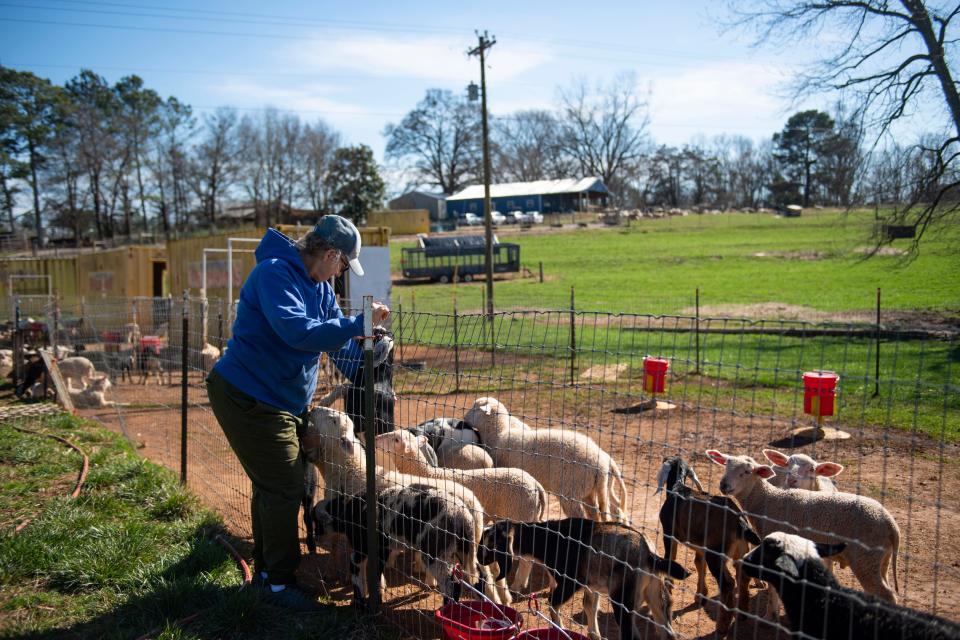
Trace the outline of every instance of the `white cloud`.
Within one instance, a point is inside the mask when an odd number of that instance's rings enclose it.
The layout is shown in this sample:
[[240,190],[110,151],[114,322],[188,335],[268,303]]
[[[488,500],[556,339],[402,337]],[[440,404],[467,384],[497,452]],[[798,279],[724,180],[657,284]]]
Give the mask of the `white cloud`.
[[246,81],[235,81],[229,80],[214,86],[212,90],[225,102],[247,108],[260,108],[266,106],[273,106],[284,111],[288,110],[298,112],[308,121],[322,116],[329,120],[353,116],[370,117],[383,119],[383,113],[369,107],[331,98],[345,91],[336,85],[318,84],[299,84],[293,87]]
[[787,77],[786,72],[770,64],[730,62],[709,64],[681,71],[669,76],[655,76],[652,80],[651,115],[651,129],[657,142],[676,144],[684,142],[699,133],[709,136],[725,133],[745,135],[754,138],[768,136],[782,127],[790,110],[790,103],[779,94]]
[[[375,76],[427,79],[463,83],[479,74],[477,58],[468,57],[466,51],[472,44],[472,40],[455,37],[426,36],[410,37],[370,36],[324,39],[291,45],[281,50],[280,55],[286,64],[299,68],[331,70],[351,70]],[[496,71],[499,78],[506,80],[518,76],[550,60],[553,55],[544,47],[521,43],[498,44],[488,62]]]

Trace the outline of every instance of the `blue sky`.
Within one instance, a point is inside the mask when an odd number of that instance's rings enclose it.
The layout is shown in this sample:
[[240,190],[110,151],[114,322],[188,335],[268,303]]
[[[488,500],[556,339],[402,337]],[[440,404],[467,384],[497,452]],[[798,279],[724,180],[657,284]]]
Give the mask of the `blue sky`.
[[[749,33],[722,30],[718,23],[726,17],[723,1],[525,2],[490,0],[478,3],[420,2],[255,2],[247,0],[194,2],[59,0],[0,0],[0,63],[63,82],[87,66],[112,81],[135,72],[163,96],[173,95],[194,106],[198,115],[224,104],[252,114],[266,106],[296,111],[309,120],[322,118],[341,132],[348,143],[368,143],[382,161],[384,124],[397,121],[422,98],[427,88],[439,87],[461,93],[470,81],[479,81],[479,63],[464,52],[476,43],[475,29],[486,30],[498,40],[489,57],[488,78],[491,113],[503,115],[518,109],[554,107],[558,88],[578,77],[594,82],[608,82],[617,72],[633,71],[642,90],[650,92],[650,134],[657,143],[682,144],[699,135],[740,134],[759,140],[780,129],[794,108],[781,94],[794,64],[803,60],[805,47],[751,49]],[[808,103],[828,110],[829,98]]]

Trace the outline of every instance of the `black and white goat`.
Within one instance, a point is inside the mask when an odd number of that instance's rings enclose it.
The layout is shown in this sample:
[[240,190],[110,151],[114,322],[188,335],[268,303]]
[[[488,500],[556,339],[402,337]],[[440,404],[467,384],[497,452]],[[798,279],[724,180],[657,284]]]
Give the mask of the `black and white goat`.
[[663,575],[679,579],[685,579],[690,573],[678,564],[656,555],[642,533],[624,524],[579,518],[568,518],[534,523],[501,521],[485,529],[481,542],[478,558],[481,565],[488,565],[496,561],[499,566],[498,580],[505,578],[515,560],[521,557],[535,560],[544,565],[555,583],[549,598],[551,619],[560,625],[558,609],[581,589],[585,589],[583,598],[589,636],[593,640],[601,640],[598,619],[599,591],[609,595],[622,640],[638,639],[642,637],[634,616],[643,602],[647,603],[651,615],[666,637],[673,638],[670,594],[663,583]]
[[493,460],[483,446],[478,432],[462,420],[453,418],[440,417],[423,422],[406,430],[417,436],[424,436],[433,454],[433,465],[466,470],[481,468],[493,468]]
[[[658,474],[656,495],[666,487],[667,495],[659,514],[663,535],[665,557],[672,561],[676,559],[677,551],[676,541],[682,543],[694,550],[698,577],[697,594],[705,599],[707,595],[705,580],[705,565],[718,583],[722,606],[717,616],[717,630],[722,633],[728,629],[734,618],[731,614],[734,604],[734,582],[726,566],[726,558],[737,560],[747,552],[751,544],[759,544],[761,539],[751,527],[736,502],[730,498],[711,495],[705,492],[693,468],[680,456],[665,458]],[[745,611],[748,604],[748,584],[738,564],[737,569],[737,583],[739,595],[736,606]],[[688,476],[698,489],[689,488],[684,482]]]
[[462,585],[451,576],[454,567],[459,564],[463,571],[463,579],[476,584],[482,574],[477,562],[478,544],[474,514],[464,501],[451,493],[427,485],[392,486],[377,493],[378,549],[369,549],[367,536],[366,494],[355,496],[338,496],[321,502],[314,509],[314,527],[317,540],[331,532],[346,535],[352,550],[350,563],[355,605],[363,606],[368,592],[366,581],[366,565],[369,555],[374,553],[378,556],[381,573],[392,550],[412,549],[418,552],[422,566],[436,582],[446,602],[459,600]]
[[741,560],[747,575],[766,581],[776,589],[785,608],[791,631],[802,633],[803,637],[825,640],[875,640],[879,639],[954,640],[960,637],[960,625],[934,616],[891,603],[886,600],[840,585],[821,559],[842,552],[846,545],[842,543],[815,543],[798,535],[775,531],[765,537],[762,542]]
[[[373,391],[374,421],[374,429],[376,435],[394,430],[396,394],[393,389],[393,349],[394,343],[392,334],[382,327],[378,326],[373,328],[375,338],[373,358],[374,367],[373,371],[374,385]],[[318,402],[319,406],[330,406],[340,397],[344,397],[344,411],[352,420],[357,434],[366,431],[363,416],[366,393],[364,386],[364,367],[362,363],[351,380],[337,387]]]

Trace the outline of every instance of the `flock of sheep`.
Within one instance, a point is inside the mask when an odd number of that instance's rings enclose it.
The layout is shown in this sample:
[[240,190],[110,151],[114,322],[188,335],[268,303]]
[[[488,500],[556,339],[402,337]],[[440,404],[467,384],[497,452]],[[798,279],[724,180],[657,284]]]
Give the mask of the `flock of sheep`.
[[[366,531],[366,454],[348,414],[323,406],[313,409],[301,445],[324,479],[325,499],[304,513],[310,546],[331,532],[345,535],[352,550],[350,565],[356,603],[362,606],[368,593],[365,568],[369,554],[377,554],[382,572],[396,550],[414,550],[414,559],[446,601],[459,599],[462,585],[451,575],[451,567],[462,566],[463,577],[496,603],[510,604],[514,593],[527,589],[533,563],[543,566],[553,583],[549,597],[551,619],[560,624],[559,608],[581,590],[589,638],[599,640],[598,593],[608,595],[622,640],[639,639],[641,615],[651,621],[664,637],[673,637],[671,598],[673,584],[690,573],[675,561],[678,542],[695,550],[699,594],[705,597],[707,568],[720,587],[717,635],[731,631],[738,611],[779,622],[781,600],[789,629],[816,638],[959,638],[959,625],[897,605],[897,558],[901,533],[892,515],[875,499],[838,491],[830,479],[843,469],[838,464],[766,450],[771,467],[749,457],[707,451],[708,458],[725,468],[718,495],[707,494],[692,468],[679,455],[666,459],[657,475],[657,493],[667,490],[660,513],[665,555],[628,521],[626,485],[616,461],[587,435],[567,429],[530,427],[494,398],[478,398],[461,421],[445,418],[377,435],[375,451],[379,548],[369,549]],[[750,613],[749,581],[767,582],[767,612]],[[832,573],[833,562],[852,571],[863,590],[840,587]],[[547,520],[547,495],[557,498],[565,519]],[[726,560],[733,560],[737,579],[728,572]],[[509,586],[506,578],[517,565]]]
[[[122,328],[126,343],[134,346],[124,351],[87,351],[82,355],[82,346],[71,348],[58,344],[52,355],[56,361],[74,406],[80,408],[101,408],[116,404],[105,397],[113,385],[109,372],[118,377],[120,382],[127,380],[133,384],[135,373],[141,385],[145,385],[152,378],[160,385],[166,372],[169,381],[171,373],[170,358],[164,358],[160,347],[144,343],[140,327],[135,323],[128,323]],[[38,399],[54,391],[52,385],[44,383],[43,378],[46,368],[36,350],[25,350],[23,354],[23,373],[16,390],[16,396],[29,399]],[[199,354],[200,364],[204,371],[210,371],[221,355],[220,349],[205,342]],[[14,367],[14,351],[4,348],[0,353],[0,376],[9,377]],[[163,344],[167,341],[164,328],[160,337]],[[94,360],[98,362],[105,370],[97,370]]]

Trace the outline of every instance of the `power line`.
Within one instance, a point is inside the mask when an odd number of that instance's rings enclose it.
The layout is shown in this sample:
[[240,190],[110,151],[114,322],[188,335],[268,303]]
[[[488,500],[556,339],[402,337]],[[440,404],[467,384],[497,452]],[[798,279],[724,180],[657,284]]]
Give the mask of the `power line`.
[[[406,25],[297,17],[280,17],[263,14],[187,9],[173,9],[148,5],[137,5],[103,2],[84,2],[80,0],[51,0],[57,2],[72,2],[76,4],[152,9],[219,16],[254,16],[257,20],[224,17],[216,18],[182,15],[139,13],[86,9],[77,9],[8,3],[0,3],[4,6],[37,10],[72,12],[208,22],[212,21],[290,27],[308,27],[315,26],[330,29],[339,29],[394,33],[441,33],[464,35],[464,30],[420,25]],[[643,56],[649,58],[682,61],[674,66],[695,66],[697,62],[688,60],[692,56],[705,60],[702,53],[640,49],[584,40],[537,38],[523,35],[510,38],[512,42],[555,45],[561,48],[588,49]],[[240,36],[302,39],[306,36],[201,31],[172,27],[153,27],[158,30],[209,35],[233,35]],[[122,29],[123,25],[110,25],[52,22],[56,24]],[[740,61],[744,58],[727,57],[710,54],[709,61]],[[577,56],[582,59],[601,61],[623,61],[607,58]],[[130,26],[131,29],[150,29],[146,27]]]

